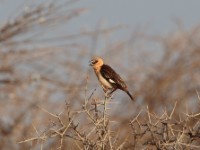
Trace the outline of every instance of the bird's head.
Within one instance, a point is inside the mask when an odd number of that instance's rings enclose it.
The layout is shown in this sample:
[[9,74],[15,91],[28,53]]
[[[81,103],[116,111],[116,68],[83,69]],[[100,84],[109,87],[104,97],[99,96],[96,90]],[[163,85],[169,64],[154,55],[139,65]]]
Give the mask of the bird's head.
[[96,68],[98,68],[102,66],[103,64],[103,60],[101,58],[97,57],[94,58],[89,61],[90,65],[91,66],[95,69]]

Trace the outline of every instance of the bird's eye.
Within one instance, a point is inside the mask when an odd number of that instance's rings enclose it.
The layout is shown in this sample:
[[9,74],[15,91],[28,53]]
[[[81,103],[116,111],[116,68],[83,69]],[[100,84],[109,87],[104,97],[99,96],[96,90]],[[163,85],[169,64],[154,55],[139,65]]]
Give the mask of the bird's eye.
[[99,61],[97,60],[91,60],[92,65],[93,64],[95,64]]

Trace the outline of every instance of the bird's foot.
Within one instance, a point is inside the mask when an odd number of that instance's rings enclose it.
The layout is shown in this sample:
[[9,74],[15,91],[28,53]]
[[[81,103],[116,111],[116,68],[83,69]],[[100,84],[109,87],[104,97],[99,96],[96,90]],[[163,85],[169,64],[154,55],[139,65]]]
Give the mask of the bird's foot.
[[108,92],[105,93],[105,98],[107,99],[111,99],[113,95],[112,93]]
[[105,98],[108,99],[112,96],[110,94],[107,90],[107,92],[105,92]]

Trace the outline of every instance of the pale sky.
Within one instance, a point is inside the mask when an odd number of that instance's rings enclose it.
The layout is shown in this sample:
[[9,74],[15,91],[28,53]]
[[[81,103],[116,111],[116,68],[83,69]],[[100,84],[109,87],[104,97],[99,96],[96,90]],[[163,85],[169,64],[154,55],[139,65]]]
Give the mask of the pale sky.
[[[140,25],[143,26],[147,25],[151,33],[166,33],[175,27],[175,23],[173,22],[173,18],[176,17],[182,20],[184,24],[184,26],[188,29],[200,23],[200,1],[198,0],[138,0],[81,0],[72,6],[85,7],[91,9],[87,13],[78,18],[74,23],[73,27],[78,27],[85,26],[92,27],[96,25],[101,21],[103,21],[108,25],[124,24],[133,27]],[[18,1],[10,0],[2,0],[0,4],[0,24],[7,18],[11,16],[20,5],[26,5],[27,1],[25,0],[16,0]]]

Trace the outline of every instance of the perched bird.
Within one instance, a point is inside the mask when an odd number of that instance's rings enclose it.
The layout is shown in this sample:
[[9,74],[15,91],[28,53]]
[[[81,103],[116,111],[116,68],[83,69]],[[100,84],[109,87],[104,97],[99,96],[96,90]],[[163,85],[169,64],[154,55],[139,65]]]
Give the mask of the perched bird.
[[115,91],[118,89],[119,89],[127,93],[131,99],[131,100],[135,100],[134,99],[131,94],[130,94],[126,85],[122,78],[109,66],[105,64],[104,63],[102,59],[98,57],[94,58],[90,61],[90,66],[92,66],[97,77],[105,93],[108,93],[106,92],[110,91],[109,94],[110,95]]

